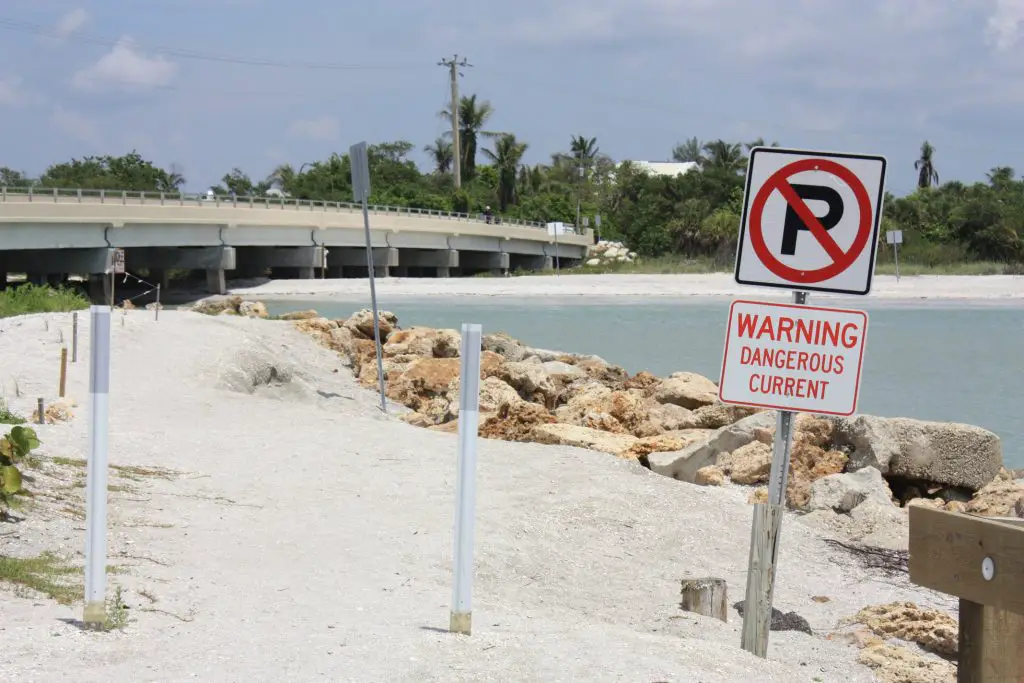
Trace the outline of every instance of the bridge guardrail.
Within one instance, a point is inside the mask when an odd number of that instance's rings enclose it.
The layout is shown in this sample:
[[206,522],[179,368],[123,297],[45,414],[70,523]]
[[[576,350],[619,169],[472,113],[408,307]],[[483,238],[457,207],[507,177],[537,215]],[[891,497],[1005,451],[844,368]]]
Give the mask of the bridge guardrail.
[[[258,197],[215,196],[211,198],[204,194],[56,188],[27,188],[2,186],[0,190],[0,203],[30,202],[77,203],[92,202],[128,205],[158,205],[201,206],[284,210],[291,206],[296,210],[348,212],[361,212],[362,208],[360,204],[266,196]],[[368,210],[373,214],[383,214],[419,216],[459,221],[518,226],[546,230],[545,223],[517,219],[497,218],[487,221],[484,216],[438,210],[378,205],[369,205]]]

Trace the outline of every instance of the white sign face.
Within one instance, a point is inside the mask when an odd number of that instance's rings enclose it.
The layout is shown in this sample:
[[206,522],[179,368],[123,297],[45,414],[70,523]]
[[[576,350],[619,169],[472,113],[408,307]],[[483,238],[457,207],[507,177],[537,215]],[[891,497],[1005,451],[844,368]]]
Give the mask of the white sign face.
[[894,231],[886,231],[886,239],[888,244],[902,244],[903,241],[902,236],[902,230],[898,230]]
[[736,283],[747,285],[859,295],[869,294],[874,270],[884,190],[886,159],[880,156],[804,151],[765,147],[752,149],[749,161],[735,271]]
[[867,314],[863,311],[736,300],[731,306],[718,398],[727,403],[790,411],[849,416],[856,411],[868,320]]
[[112,266],[112,272],[115,274],[125,274],[125,254],[124,249],[116,248],[113,253]]

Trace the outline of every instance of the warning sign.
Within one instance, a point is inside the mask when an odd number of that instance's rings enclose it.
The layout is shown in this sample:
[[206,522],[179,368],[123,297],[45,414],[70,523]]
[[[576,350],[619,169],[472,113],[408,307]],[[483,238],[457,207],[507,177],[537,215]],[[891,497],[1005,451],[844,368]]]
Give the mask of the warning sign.
[[758,147],[750,153],[735,273],[738,284],[860,295],[869,293],[874,269],[883,197],[886,159],[878,156],[817,152]]
[[111,272],[115,274],[125,274],[125,252],[123,248],[114,248],[111,267]]
[[848,416],[856,411],[868,319],[864,311],[735,300],[731,306],[718,396],[723,402],[772,409]]

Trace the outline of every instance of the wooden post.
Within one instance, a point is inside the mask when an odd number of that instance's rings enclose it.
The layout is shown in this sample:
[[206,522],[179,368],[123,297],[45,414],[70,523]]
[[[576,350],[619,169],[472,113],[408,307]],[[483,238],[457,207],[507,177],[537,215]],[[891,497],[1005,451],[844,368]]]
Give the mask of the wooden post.
[[741,636],[741,648],[762,658],[767,657],[768,640],[771,621],[775,566],[777,560],[781,526],[784,510],[783,504],[754,504],[754,510],[744,608],[744,618]]
[[681,599],[680,608],[686,611],[719,619],[726,623],[728,612],[727,585],[725,579],[713,578],[700,578],[696,579],[682,579],[681,584]]
[[68,347],[62,347],[61,351],[59,389],[59,397],[61,398],[65,397],[68,354]]
[[1024,590],[1024,521],[982,517],[915,506],[910,508],[910,578],[913,583],[959,597],[959,654],[958,683],[1019,683],[1024,680]]

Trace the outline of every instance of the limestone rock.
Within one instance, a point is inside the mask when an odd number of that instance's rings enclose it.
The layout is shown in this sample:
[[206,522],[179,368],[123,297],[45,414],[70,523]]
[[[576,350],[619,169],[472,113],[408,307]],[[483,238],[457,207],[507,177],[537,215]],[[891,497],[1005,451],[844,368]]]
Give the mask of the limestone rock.
[[524,400],[552,407],[558,394],[557,390],[542,365],[520,361],[516,362],[506,362],[497,370],[497,376],[515,389]]
[[750,416],[726,427],[708,433],[708,439],[691,444],[680,451],[653,453],[648,457],[652,471],[680,480],[692,482],[698,469],[715,463],[720,454],[731,452],[754,441],[755,430],[769,426],[774,422],[775,414],[770,412],[761,412]]
[[687,372],[675,373],[659,384],[654,394],[654,398],[660,403],[671,403],[692,410],[714,403],[718,397],[718,389],[714,382],[700,375]]
[[264,303],[259,301],[242,301],[239,305],[238,311],[240,315],[247,317],[254,318],[265,319],[269,317],[268,311]]
[[872,466],[884,474],[979,490],[996,477],[1003,465],[1001,441],[997,435],[979,427],[964,424],[920,421],[906,418],[885,418],[870,416],[858,416],[851,419],[836,420],[834,444],[853,448],[847,468],[852,471]]
[[[283,321],[292,321],[309,320],[315,318],[321,317],[319,313],[315,310],[309,309],[311,310],[299,311],[294,311],[285,313],[279,316],[279,319]],[[241,304],[237,309],[240,314],[241,312]]]
[[511,441],[527,441],[532,440],[531,436],[534,429],[537,425],[555,423],[555,418],[544,407],[536,404],[521,401],[516,403],[506,403],[501,405],[495,415],[486,419],[480,428],[479,433],[481,437]]
[[892,508],[890,489],[878,470],[871,467],[851,473],[830,475],[814,482],[811,486],[810,500],[807,507],[812,510],[830,509],[840,513],[848,513],[870,498]]
[[723,471],[720,467],[712,465],[704,467],[698,470],[694,479],[694,484],[705,486],[723,486],[725,479],[725,475]]
[[958,651],[958,622],[954,617],[938,610],[922,608],[912,602],[894,602],[862,608],[853,618],[851,622],[863,624],[878,636],[885,638],[895,638],[920,645],[924,650],[947,656],[955,656]]
[[1024,482],[997,479],[980,489],[970,501],[966,503],[965,510],[970,513],[988,516],[1021,516],[1015,510],[1024,507]]
[[[523,401],[517,391],[505,382],[495,377],[487,377],[481,380],[479,387],[478,411],[482,413],[496,413],[503,403],[519,403]],[[461,376],[451,381],[445,394],[450,404],[450,411],[454,414],[458,414],[461,400],[460,391]]]
[[671,431],[675,431],[696,427],[692,418],[693,412],[674,404],[662,404],[648,398],[643,405],[646,412],[646,418],[635,426],[631,433],[639,437],[653,436]]
[[729,454],[721,456],[717,463],[735,484],[749,485],[767,482],[769,477],[772,461],[772,448],[758,441],[752,441]]
[[858,662],[872,669],[881,683],[956,683],[957,674],[955,666],[949,662],[935,657],[927,657],[904,646],[885,644],[880,644],[863,649],[858,656]]
[[[343,325],[365,339],[374,340],[373,310],[369,309],[362,309],[354,314],[344,321]],[[391,334],[398,326],[397,316],[393,313],[386,311],[378,310],[378,315],[381,343],[385,343]]]
[[713,403],[699,408],[693,411],[684,425],[688,428],[719,429],[761,411],[759,409],[722,403],[717,400]]
[[422,408],[426,401],[439,397],[445,397],[449,387],[453,380],[457,381],[460,371],[460,361],[456,358],[421,358],[410,364],[406,370],[388,384],[386,392],[389,398],[418,411]]
[[587,376],[586,371],[574,365],[558,360],[541,363],[544,370],[552,379],[573,379]]
[[763,504],[767,503],[769,499],[767,487],[758,487],[748,496],[747,503],[750,504]]
[[683,448],[689,443],[701,437],[688,435],[684,432],[675,432],[648,437],[640,438],[621,456],[628,458],[646,458],[649,454],[654,452],[677,451]]
[[382,345],[382,353],[386,356],[415,355],[423,357],[442,358],[454,358],[459,357],[461,344],[461,335],[454,329],[438,329],[422,327],[413,327],[405,330],[396,330],[388,336],[387,342]]
[[619,454],[625,452],[637,441],[636,437],[626,434],[613,434],[575,425],[554,423],[537,425],[531,432],[531,440],[540,443],[547,444],[572,446],[614,454]]
[[513,362],[522,361],[527,354],[526,349],[523,344],[505,333],[501,332],[497,333],[484,335],[482,339],[482,346],[483,350],[494,352],[503,357],[506,361]]

